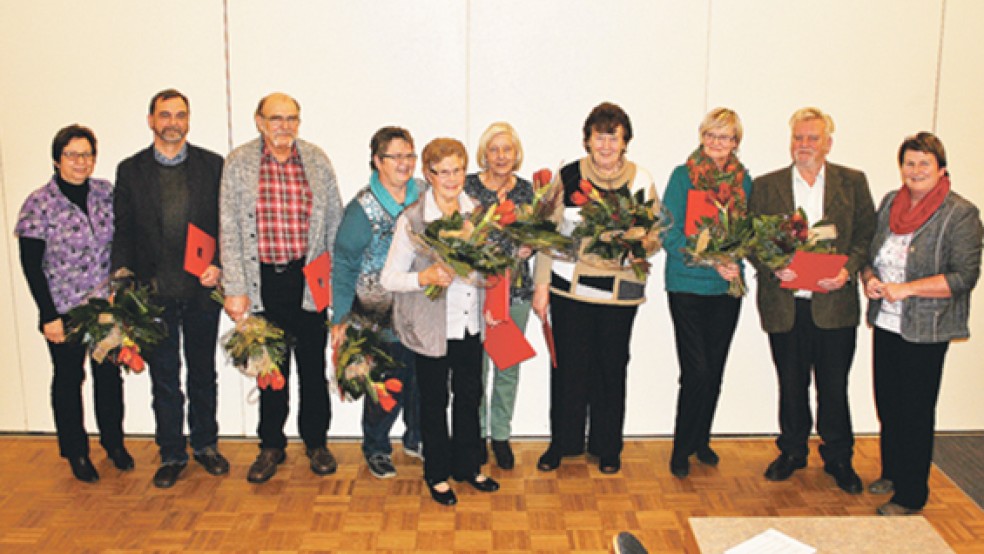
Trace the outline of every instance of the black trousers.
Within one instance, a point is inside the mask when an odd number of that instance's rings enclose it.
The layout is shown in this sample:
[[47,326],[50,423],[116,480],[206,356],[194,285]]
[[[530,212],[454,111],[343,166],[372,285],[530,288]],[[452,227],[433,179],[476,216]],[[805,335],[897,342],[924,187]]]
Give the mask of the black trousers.
[[[432,484],[444,481],[453,476],[464,480],[480,472],[481,438],[479,422],[479,407],[483,391],[481,378],[482,366],[482,345],[478,335],[468,335],[462,340],[447,340],[447,354],[442,357],[433,357],[417,354],[415,360],[420,399],[420,424],[424,453],[424,479]],[[449,434],[447,411],[450,399],[451,405],[451,429]]]
[[936,410],[944,362],[949,343],[911,343],[895,333],[875,328],[873,338],[874,389],[877,412],[881,426],[880,441],[882,468],[881,476],[893,482],[895,491],[892,501],[907,508],[920,509],[926,504],[929,492],[928,483],[933,450]]
[[284,388],[278,391],[268,388],[260,391],[260,416],[257,430],[261,448],[286,448],[287,440],[284,429],[289,410],[290,370],[290,355],[292,351],[296,360],[300,394],[298,420],[299,433],[306,448],[325,447],[331,415],[331,410],[327,387],[326,370],[327,329],[325,312],[312,312],[302,309],[303,295],[306,287],[301,262],[294,262],[284,268],[261,264],[261,292],[264,309],[262,316],[285,331],[289,346],[287,355],[280,369],[286,380]]
[[815,326],[811,311],[811,301],[796,298],[794,327],[790,332],[769,334],[770,345],[779,381],[779,414],[780,434],[776,443],[781,452],[796,458],[808,457],[808,440],[813,424],[809,392],[811,381],[815,381],[817,397],[817,430],[822,440],[820,455],[827,464],[849,462],[853,455],[854,438],[847,391],[849,374],[856,346],[856,327],[824,329]]
[[[86,347],[75,341],[57,344],[46,341],[53,366],[53,374],[51,388],[51,399],[60,454],[64,458],[86,456],[90,453],[88,437],[84,426],[83,405],[81,389],[85,377],[84,364],[87,356]],[[123,418],[124,414],[122,378],[118,367],[109,362],[98,363],[89,358],[90,369],[93,376],[94,408],[97,423],[100,433],[100,442],[107,452],[123,447]]]
[[584,452],[586,426],[588,426],[588,452],[605,460],[619,457],[623,447],[627,369],[632,328],[638,307],[612,306],[577,301],[551,293],[550,306],[557,360],[557,367],[551,370],[551,402],[550,407],[551,447],[563,455],[576,455]]
[[673,458],[685,458],[710,442],[711,428],[720,393],[723,374],[741,307],[741,299],[726,295],[701,295],[685,293],[669,292],[668,297],[670,312],[674,327],[676,346],[680,369],[679,387],[674,433]]

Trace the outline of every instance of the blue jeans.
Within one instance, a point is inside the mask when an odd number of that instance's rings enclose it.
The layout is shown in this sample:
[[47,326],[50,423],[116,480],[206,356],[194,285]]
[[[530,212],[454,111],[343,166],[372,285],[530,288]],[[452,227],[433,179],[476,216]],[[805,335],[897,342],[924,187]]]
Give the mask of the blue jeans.
[[403,383],[402,392],[394,395],[397,403],[390,412],[387,412],[366,396],[363,402],[364,407],[362,420],[363,440],[362,450],[366,458],[376,454],[392,454],[392,448],[389,435],[391,429],[402,409],[405,429],[402,439],[405,449],[417,450],[421,441],[419,414],[419,396],[415,368],[415,354],[397,341],[385,343],[386,350],[397,362],[402,363],[403,367],[395,371],[393,376]]
[[157,301],[164,309],[163,318],[169,335],[147,353],[151,381],[156,428],[156,442],[160,450],[161,464],[186,463],[189,457],[186,451],[187,441],[183,433],[185,396],[181,388],[181,359],[179,349],[181,341],[178,334],[183,335],[183,350],[187,366],[186,383],[191,447],[197,453],[217,443],[218,427],[216,418],[217,402],[217,377],[215,365],[215,355],[220,310],[218,305],[201,307],[196,302],[162,298]]

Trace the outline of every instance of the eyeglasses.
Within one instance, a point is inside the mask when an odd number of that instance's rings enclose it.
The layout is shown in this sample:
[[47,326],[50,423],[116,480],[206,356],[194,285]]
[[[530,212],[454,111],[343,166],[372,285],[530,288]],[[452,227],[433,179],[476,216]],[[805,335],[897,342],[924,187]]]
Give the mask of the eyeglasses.
[[63,151],[61,156],[66,159],[73,162],[79,160],[86,162],[91,162],[95,156],[93,152],[81,152]]
[[265,120],[272,124],[279,125],[294,125],[298,124],[300,120],[299,116],[295,115],[287,116],[275,115],[268,117],[264,116]]
[[717,134],[709,132],[705,132],[704,135],[710,142],[721,142],[730,143],[735,141],[737,136],[733,135],[729,135]]
[[391,159],[397,162],[408,162],[416,160],[418,156],[416,153],[410,153],[406,154],[381,154],[380,157],[384,159]]
[[442,170],[438,171],[430,168],[431,173],[437,176],[442,179],[447,179],[453,177],[458,177],[464,173],[464,168],[459,167],[452,170]]

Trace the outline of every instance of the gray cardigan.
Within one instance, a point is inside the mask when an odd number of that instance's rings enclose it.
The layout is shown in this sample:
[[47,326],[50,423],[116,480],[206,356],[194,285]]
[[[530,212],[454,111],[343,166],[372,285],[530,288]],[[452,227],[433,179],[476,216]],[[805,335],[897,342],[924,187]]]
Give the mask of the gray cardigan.
[[[906,341],[917,343],[934,343],[969,337],[968,321],[971,292],[979,279],[982,247],[982,225],[978,208],[951,190],[938,210],[913,234],[906,259],[906,281],[943,274],[952,293],[949,298],[910,297],[902,301],[901,334]],[[897,191],[887,194],[878,210],[877,230],[872,242],[868,264],[872,266],[875,258],[890,234],[889,221],[891,206]],[[881,307],[881,299],[869,301],[867,313],[867,322],[873,326]]]
[[[447,355],[447,293],[443,294],[435,300],[430,300],[422,289],[410,292],[396,292],[394,296],[393,319],[394,329],[401,343],[413,352],[430,357],[441,357]],[[400,219],[406,219],[412,232],[421,234],[427,226],[423,220],[425,196],[432,193],[428,190],[422,190],[419,199],[401,214]],[[423,253],[415,252],[409,272],[421,272],[434,263],[433,259]],[[478,286],[479,305],[484,307],[484,289]],[[484,318],[481,318],[483,339],[485,329]],[[396,232],[400,233],[398,222]]]
[[[259,179],[259,171],[263,141],[261,137],[235,148],[226,159],[220,187],[220,250],[223,269],[222,284],[228,296],[249,295],[251,313],[262,312],[264,308],[261,300],[256,213]],[[343,213],[334,170],[327,156],[319,147],[298,139],[296,144],[312,194],[312,209],[309,222],[308,249],[306,259],[309,263],[323,253],[332,251],[336,232]],[[310,289],[305,287],[303,309],[315,312],[315,305]]]

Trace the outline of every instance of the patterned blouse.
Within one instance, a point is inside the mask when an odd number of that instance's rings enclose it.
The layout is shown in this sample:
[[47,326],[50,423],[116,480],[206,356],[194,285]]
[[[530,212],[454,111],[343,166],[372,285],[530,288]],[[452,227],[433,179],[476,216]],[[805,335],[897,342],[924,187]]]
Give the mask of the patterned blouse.
[[[529,264],[533,258],[532,255],[529,259],[517,264],[516,277],[513,281],[514,285],[511,289],[511,305],[531,301],[533,293],[533,282]],[[485,187],[482,183],[477,173],[467,176],[464,188],[465,193],[486,208],[498,202],[497,193]],[[532,204],[534,196],[533,183],[516,175],[516,185],[507,195],[507,199],[512,200],[516,206]],[[491,240],[498,244],[507,255],[514,256],[516,251],[521,245],[516,244],[506,235],[499,231],[493,231],[490,235]],[[514,286],[516,282],[520,282],[518,286]]]
[[88,216],[61,192],[56,181],[53,177],[49,182],[29,195],[21,209],[15,230],[17,237],[37,239],[45,241],[45,250],[42,266],[57,311],[63,315],[72,308],[85,303],[89,296],[105,297],[108,292],[111,244],[114,229],[112,200],[113,186],[108,180],[89,179],[90,191],[87,198]]

